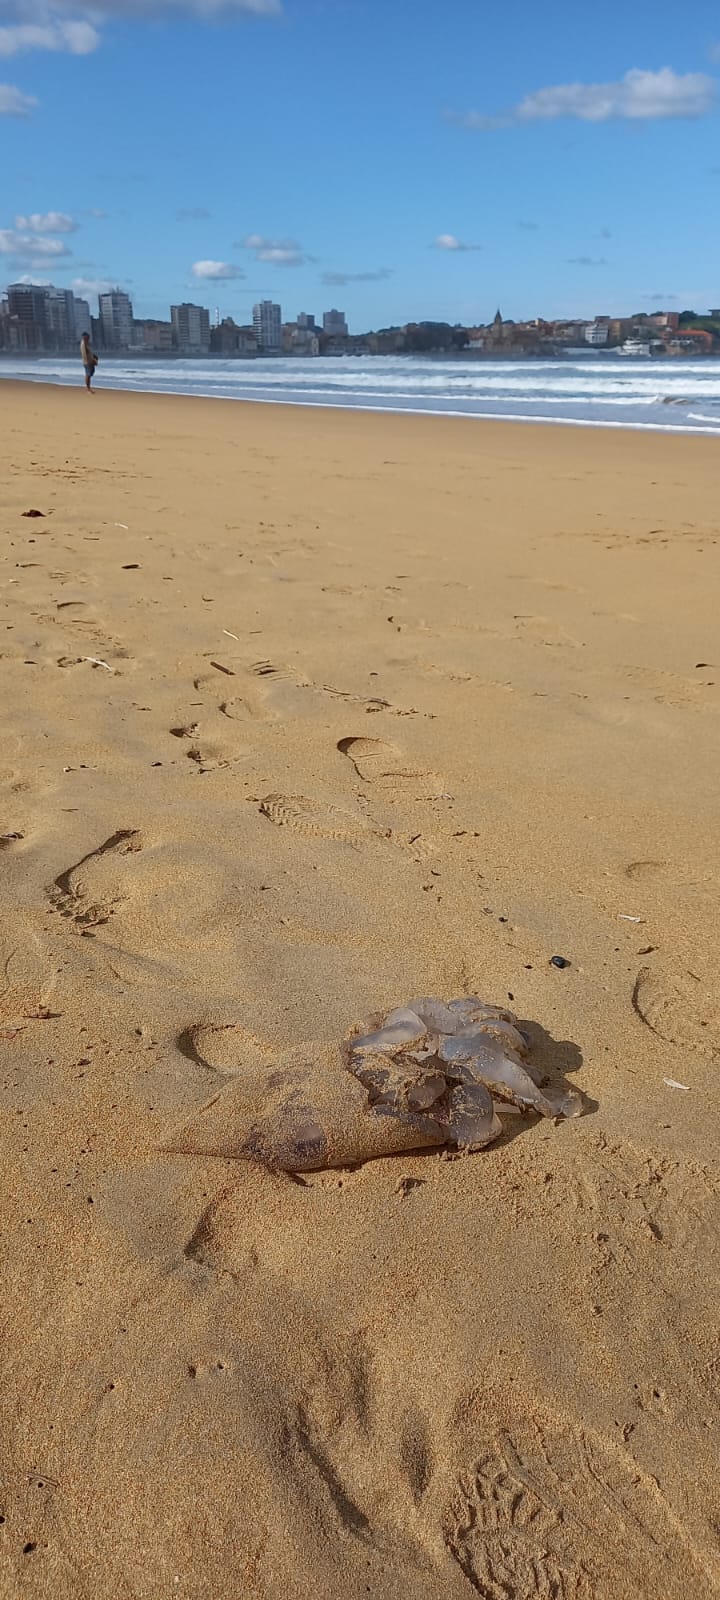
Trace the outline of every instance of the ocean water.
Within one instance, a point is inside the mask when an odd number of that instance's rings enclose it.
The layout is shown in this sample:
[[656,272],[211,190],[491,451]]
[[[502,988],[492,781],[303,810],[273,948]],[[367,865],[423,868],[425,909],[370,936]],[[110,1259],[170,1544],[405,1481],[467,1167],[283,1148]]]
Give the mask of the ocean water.
[[[195,395],[253,401],[563,423],[591,426],[619,426],[677,432],[720,433],[720,360],[629,357],[613,353],[575,352],[562,359],[506,360],[449,360],[418,357],[262,358],[254,360],[104,358],[97,371],[97,388]],[[46,357],[0,359],[0,377],[81,386],[84,376],[78,359]]]

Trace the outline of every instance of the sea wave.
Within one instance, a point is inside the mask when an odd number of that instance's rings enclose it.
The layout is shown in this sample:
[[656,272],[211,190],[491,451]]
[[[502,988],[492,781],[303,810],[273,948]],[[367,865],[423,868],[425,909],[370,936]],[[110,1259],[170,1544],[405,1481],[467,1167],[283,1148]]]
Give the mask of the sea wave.
[[[275,358],[246,361],[226,359],[104,358],[98,371],[98,384],[108,388],[279,403],[539,421],[715,433],[720,430],[720,363],[698,359],[649,360],[597,354],[586,358],[541,360],[470,361],[405,357]],[[65,384],[78,382],[79,362],[63,358],[13,358],[0,360],[0,377]]]

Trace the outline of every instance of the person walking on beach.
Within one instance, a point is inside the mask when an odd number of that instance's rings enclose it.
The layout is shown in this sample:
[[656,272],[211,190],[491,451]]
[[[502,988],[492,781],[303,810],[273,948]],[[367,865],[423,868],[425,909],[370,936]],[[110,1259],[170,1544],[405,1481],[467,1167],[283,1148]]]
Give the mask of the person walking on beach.
[[92,393],[92,381],[98,361],[98,359],[91,346],[89,333],[85,332],[82,336],[80,344],[80,353],[85,373],[85,383],[87,391]]

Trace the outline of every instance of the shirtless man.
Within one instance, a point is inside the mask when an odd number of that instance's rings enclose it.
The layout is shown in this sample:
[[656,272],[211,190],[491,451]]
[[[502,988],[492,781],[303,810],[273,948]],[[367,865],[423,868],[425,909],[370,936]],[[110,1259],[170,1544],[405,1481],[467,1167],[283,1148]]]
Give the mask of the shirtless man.
[[92,392],[92,381],[97,363],[97,358],[91,346],[89,333],[85,332],[82,336],[80,344],[80,354],[85,373],[85,385],[88,392]]

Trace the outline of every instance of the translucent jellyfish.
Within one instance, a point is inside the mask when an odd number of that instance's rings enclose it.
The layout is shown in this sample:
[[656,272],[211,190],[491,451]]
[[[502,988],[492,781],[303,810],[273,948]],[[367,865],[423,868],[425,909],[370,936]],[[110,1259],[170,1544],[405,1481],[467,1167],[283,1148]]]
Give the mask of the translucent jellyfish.
[[295,1173],[358,1164],[366,1160],[448,1145],[466,1153],[482,1149],[502,1135],[502,1109],[554,1118],[579,1116],[584,1098],[571,1087],[549,1083],[543,1070],[530,1059],[530,1044],[513,1013],[473,997],[448,1001],[424,997],[374,1017],[352,1031],[340,1048],[345,1071],[338,1071],[337,1051],[318,1040],[278,1058],[271,1072],[239,1061],[234,1079],[196,1111],[190,1121],[174,1132],[165,1148],[176,1152],[248,1160],[272,1170]]
[[566,1085],[561,1090],[545,1084],[537,1069],[529,1061],[529,1041],[512,1012],[472,996],[446,1001],[430,997],[417,998],[373,1021],[372,1031],[352,1033],[343,1047],[348,1068],[368,1090],[369,1115],[380,1108],[401,1120],[408,1112],[424,1115],[445,1129],[446,1142],[471,1150],[481,1148],[499,1136],[503,1129],[492,1097],[524,1111],[534,1110],[547,1117],[572,1117],[582,1113],[582,1097]]

